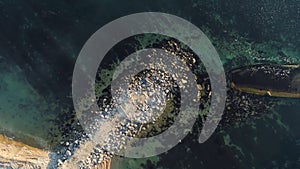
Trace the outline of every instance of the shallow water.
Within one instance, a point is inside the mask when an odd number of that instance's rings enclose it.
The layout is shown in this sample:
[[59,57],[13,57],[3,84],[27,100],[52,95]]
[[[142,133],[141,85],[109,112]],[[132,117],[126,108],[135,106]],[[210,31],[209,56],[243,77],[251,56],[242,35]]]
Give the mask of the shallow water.
[[1,66],[1,75],[0,73],[1,81],[1,89],[0,102],[1,112],[0,125],[2,130],[2,134],[7,135],[16,139],[21,140],[26,143],[32,145],[40,147],[45,148],[49,147],[47,140],[48,135],[47,135],[54,126],[49,119],[51,119],[51,114],[53,114],[53,111],[44,98],[29,84],[24,75],[21,69],[16,65],[9,64],[4,62],[6,64]]

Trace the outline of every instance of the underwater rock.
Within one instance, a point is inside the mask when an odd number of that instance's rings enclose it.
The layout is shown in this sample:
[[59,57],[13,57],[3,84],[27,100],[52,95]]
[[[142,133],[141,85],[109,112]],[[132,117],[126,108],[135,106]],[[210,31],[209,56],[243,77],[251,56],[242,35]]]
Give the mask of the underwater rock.
[[258,65],[243,67],[230,71],[229,76],[228,76],[231,82],[231,87],[235,89],[240,91],[262,95],[265,95],[281,97],[300,98],[300,65]]

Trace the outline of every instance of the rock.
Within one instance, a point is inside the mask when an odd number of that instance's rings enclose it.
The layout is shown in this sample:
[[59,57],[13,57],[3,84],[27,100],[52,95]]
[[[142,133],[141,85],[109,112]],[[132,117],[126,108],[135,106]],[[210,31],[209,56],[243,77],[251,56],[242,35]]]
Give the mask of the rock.
[[61,159],[58,159],[58,166],[61,166],[63,163]]
[[71,156],[72,154],[70,150],[67,150],[66,153],[67,156]]
[[77,146],[79,144],[79,140],[75,140],[74,142]]

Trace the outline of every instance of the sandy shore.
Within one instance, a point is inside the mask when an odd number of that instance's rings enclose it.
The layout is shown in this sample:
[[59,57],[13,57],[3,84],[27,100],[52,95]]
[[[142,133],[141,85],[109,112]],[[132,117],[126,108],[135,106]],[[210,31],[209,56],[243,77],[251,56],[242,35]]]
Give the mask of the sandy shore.
[[47,151],[32,147],[27,145],[20,142],[15,141],[2,135],[0,135],[0,168],[4,168],[7,166],[9,166],[13,168],[24,169],[40,168],[42,169],[47,168],[47,164],[48,164],[50,160],[48,156],[49,152],[50,151]]
[[[6,137],[0,134],[0,168],[5,168],[10,167],[14,169],[46,169],[50,160],[49,155],[50,151],[48,151],[36,148],[14,140]],[[110,167],[110,160],[108,160],[98,165],[93,167],[95,169],[109,169]]]

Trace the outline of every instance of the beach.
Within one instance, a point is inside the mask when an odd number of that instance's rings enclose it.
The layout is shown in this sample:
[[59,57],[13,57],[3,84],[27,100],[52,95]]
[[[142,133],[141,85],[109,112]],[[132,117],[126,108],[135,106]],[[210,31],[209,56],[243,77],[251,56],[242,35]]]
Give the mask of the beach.
[[4,167],[19,168],[25,169],[30,168],[47,168],[47,166],[50,160],[48,156],[49,152],[49,151],[44,150],[32,147],[20,142],[15,141],[2,135],[0,135],[0,168]]

